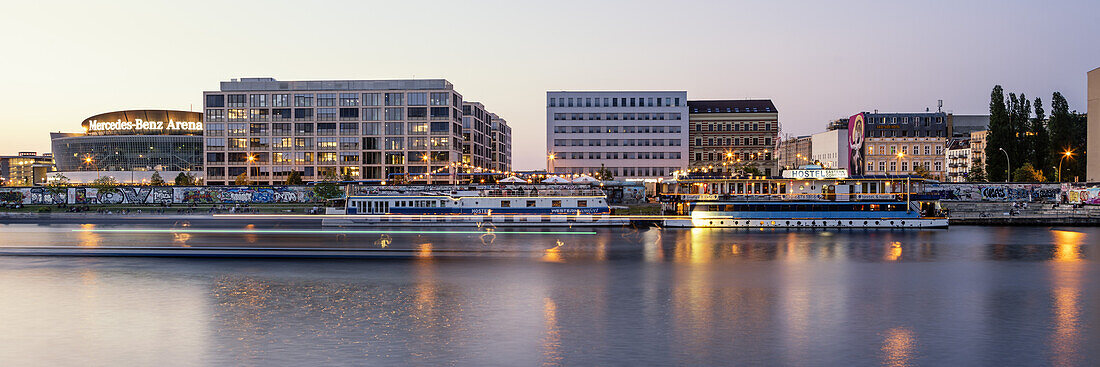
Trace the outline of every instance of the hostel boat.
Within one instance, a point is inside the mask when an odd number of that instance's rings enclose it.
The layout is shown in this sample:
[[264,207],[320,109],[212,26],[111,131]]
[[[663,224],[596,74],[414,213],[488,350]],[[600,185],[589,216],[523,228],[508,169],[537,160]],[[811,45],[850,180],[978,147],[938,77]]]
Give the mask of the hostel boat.
[[693,174],[677,178],[663,185],[662,202],[666,212],[679,215],[663,221],[666,227],[788,228],[945,228],[949,225],[938,202],[916,193],[921,191],[925,180],[918,176],[896,175],[847,177],[845,170],[808,169],[784,171],[784,178],[776,179],[723,177],[719,175]]
[[610,218],[611,210],[605,193],[600,189],[586,185],[494,185],[488,186],[384,186],[365,187],[327,210],[324,225],[405,225],[409,224],[435,226],[474,225],[491,224],[501,226],[540,226],[553,225],[588,226],[628,224],[626,220]]

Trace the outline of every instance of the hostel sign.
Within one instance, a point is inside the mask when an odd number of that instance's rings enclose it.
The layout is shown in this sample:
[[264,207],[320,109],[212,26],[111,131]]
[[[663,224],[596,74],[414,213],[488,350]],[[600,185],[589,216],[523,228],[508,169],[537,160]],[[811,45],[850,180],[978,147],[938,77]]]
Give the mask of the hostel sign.
[[848,172],[844,169],[805,169],[803,170],[785,170],[781,173],[783,178],[794,179],[843,179],[848,178]]

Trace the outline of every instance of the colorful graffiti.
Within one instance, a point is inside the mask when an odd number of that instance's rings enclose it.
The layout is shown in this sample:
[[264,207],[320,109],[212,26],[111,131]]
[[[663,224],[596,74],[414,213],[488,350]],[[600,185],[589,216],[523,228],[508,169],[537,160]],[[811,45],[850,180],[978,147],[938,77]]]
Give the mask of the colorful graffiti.
[[1067,191],[1067,201],[1074,204],[1100,204],[1100,187],[1091,187],[1089,188],[1069,188]]
[[1050,202],[1059,201],[1062,189],[1059,184],[1014,184],[1008,183],[1004,184],[992,183],[940,183],[925,185],[924,192],[940,200],[951,201],[1045,201]]
[[183,187],[121,187],[105,190],[88,187],[72,187],[62,192],[56,192],[42,187],[20,188],[0,188],[0,203],[20,203],[28,205],[76,204],[181,204],[202,203],[206,204],[271,203],[310,203],[323,201],[314,196],[311,187],[297,186],[206,186]]

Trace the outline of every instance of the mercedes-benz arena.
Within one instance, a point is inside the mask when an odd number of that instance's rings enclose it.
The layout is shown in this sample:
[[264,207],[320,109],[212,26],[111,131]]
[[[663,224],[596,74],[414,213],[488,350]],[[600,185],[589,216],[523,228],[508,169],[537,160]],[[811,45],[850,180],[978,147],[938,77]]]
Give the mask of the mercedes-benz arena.
[[52,148],[58,171],[73,183],[87,183],[105,176],[111,176],[121,183],[137,184],[148,183],[156,171],[166,182],[171,182],[182,172],[200,179],[203,175],[203,118],[202,113],[170,110],[128,110],[98,114],[82,121],[83,133],[51,133]]

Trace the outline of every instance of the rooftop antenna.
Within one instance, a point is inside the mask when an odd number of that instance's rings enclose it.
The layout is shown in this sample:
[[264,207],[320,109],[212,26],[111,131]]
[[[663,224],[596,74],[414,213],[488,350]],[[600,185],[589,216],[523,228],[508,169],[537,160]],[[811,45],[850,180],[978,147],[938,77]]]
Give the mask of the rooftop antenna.
[[938,112],[943,112],[942,108],[943,106],[943,100],[941,99],[939,100],[938,101]]

